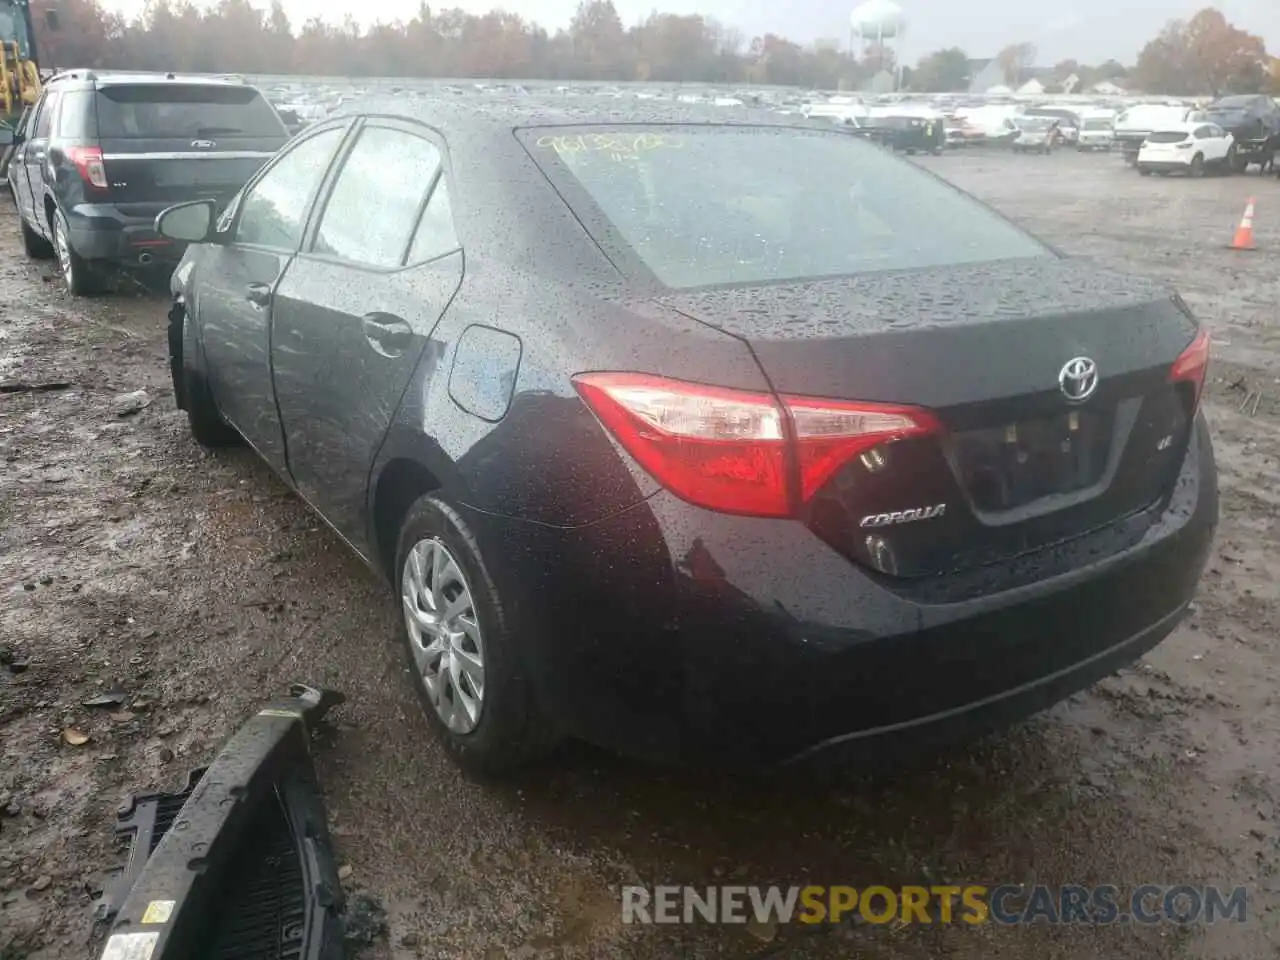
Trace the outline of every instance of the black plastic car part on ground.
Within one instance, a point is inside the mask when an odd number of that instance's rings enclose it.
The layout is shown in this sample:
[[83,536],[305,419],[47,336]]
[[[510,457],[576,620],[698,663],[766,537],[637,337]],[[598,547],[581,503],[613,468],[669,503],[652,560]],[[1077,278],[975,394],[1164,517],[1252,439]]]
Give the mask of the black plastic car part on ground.
[[338,694],[295,685],[290,696],[263,707],[238,730],[206,769],[193,771],[184,790],[136,797],[121,811],[118,830],[132,838],[129,860],[97,908],[96,919],[108,926],[101,960],[339,960],[343,955],[341,910],[343,901],[322,804],[309,753],[309,729],[343,698]]

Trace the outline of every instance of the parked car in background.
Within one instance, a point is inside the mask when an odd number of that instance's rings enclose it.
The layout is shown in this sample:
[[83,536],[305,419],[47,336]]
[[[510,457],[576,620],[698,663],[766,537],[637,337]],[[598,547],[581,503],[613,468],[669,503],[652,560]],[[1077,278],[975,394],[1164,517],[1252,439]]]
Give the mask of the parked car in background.
[[1012,120],[1018,129],[1011,145],[1014,152],[1027,153],[1049,154],[1060,139],[1056,119],[1048,116],[1017,116]]
[[1046,106],[1028,107],[1024,112],[1024,116],[1035,117],[1047,117],[1057,121],[1056,128],[1063,143],[1069,146],[1074,146],[1078,139],[1082,122],[1078,111],[1060,107]]
[[1273,99],[1263,94],[1224,97],[1208,105],[1197,118],[1214,124],[1232,135],[1234,150],[1229,163],[1234,171],[1243,172],[1253,163],[1265,169],[1270,168],[1280,144],[1280,110]]
[[409,670],[431,724],[458,761],[486,771],[510,770],[566,734],[661,761],[755,767],[963,739],[1059,700],[1130,662],[1164,638],[1183,617],[1207,559],[1218,511],[1211,435],[1199,410],[1210,341],[1183,302],[1162,285],[1063,257],[978,201],[907,161],[835,126],[663,102],[617,104],[584,96],[572,103],[527,97],[377,100],[306,129],[223,210],[203,200],[165,210],[156,223],[163,236],[192,244],[174,275],[169,344],[175,393],[200,444],[246,440],[394,589]]
[[24,250],[34,258],[56,257],[66,286],[77,296],[101,291],[109,268],[175,265],[186,248],[154,231],[155,215],[173,203],[198,198],[229,199],[288,140],[288,130],[258,89],[241,82],[164,74],[123,73],[77,70],[55,75],[21,127],[8,172],[10,189],[17,205]]
[[1008,146],[1016,137],[1018,131],[1013,118],[1020,114],[1020,106],[1011,104],[988,104],[977,106],[963,107],[956,109],[956,115],[963,118],[967,124],[979,133],[984,143],[1001,146]]
[[1136,165],[1139,173],[1145,176],[1154,173],[1167,174],[1180,171],[1194,177],[1201,176],[1209,169],[1229,170],[1234,154],[1234,142],[1231,135],[1215,124],[1204,122],[1188,122],[1150,133],[1140,148]]
[[1139,104],[1125,110],[1116,117],[1113,127],[1114,143],[1119,146],[1126,162],[1131,165],[1136,164],[1139,151],[1149,135],[1156,130],[1173,130],[1186,121],[1192,111],[1190,107],[1183,105],[1157,104]]
[[946,144],[951,147],[962,147],[982,142],[985,138],[983,131],[972,124],[964,116],[953,116],[945,118],[945,136]]
[[1114,139],[1114,128],[1115,116],[1114,112],[1092,114],[1084,114],[1081,119],[1081,126],[1077,142],[1077,148],[1082,151],[1111,151]]

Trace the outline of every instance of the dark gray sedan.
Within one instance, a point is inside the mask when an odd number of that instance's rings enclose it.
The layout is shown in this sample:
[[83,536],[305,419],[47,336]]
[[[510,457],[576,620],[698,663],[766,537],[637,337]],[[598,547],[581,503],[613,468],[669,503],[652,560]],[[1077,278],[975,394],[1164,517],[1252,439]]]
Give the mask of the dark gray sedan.
[[174,390],[201,444],[245,440],[395,588],[409,664],[431,720],[459,760],[490,772],[521,763],[566,734],[659,759],[743,766],[957,739],[1046,706],[1133,660],[1168,634],[1184,614],[1202,571],[1218,513],[1214,458],[1200,405],[1210,340],[1178,297],[1154,283],[1066,259],[974,199],[874,144],[831,127],[759,114],[695,114],[680,106],[488,96],[374,104],[304,130],[226,207],[192,203],[162,213],[156,229],[193,245],[174,275],[170,336]]

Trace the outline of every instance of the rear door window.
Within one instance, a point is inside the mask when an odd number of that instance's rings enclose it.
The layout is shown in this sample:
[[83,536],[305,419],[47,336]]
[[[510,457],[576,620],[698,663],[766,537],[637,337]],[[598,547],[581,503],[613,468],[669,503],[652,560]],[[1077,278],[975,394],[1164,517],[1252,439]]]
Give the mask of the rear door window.
[[343,127],[323,131],[296,143],[276,161],[248,191],[240,204],[235,238],[238,243],[257,245],[285,251],[295,251],[302,234],[311,200],[326,172],[334,153],[346,132]]
[[96,100],[99,135],[104,139],[216,139],[220,136],[249,137],[273,137],[288,136],[284,126],[269,104],[254,88],[235,85],[152,83],[108,86],[99,89]]
[[57,135],[62,138],[73,139],[97,139],[97,128],[94,107],[94,95],[92,91],[85,90],[67,91],[62,98],[62,105],[57,124]]
[[50,93],[45,96],[36,118],[33,139],[44,139],[48,137],[52,124],[52,120],[57,107],[58,93]]
[[441,165],[441,152],[430,140],[399,130],[371,125],[363,130],[339,173],[321,219],[312,248],[314,252],[373,267],[392,268],[403,264],[425,197]]
[[413,240],[407,262],[413,264],[426,262],[458,249],[459,245],[454,226],[447,182],[442,175],[434,189],[424,210]]

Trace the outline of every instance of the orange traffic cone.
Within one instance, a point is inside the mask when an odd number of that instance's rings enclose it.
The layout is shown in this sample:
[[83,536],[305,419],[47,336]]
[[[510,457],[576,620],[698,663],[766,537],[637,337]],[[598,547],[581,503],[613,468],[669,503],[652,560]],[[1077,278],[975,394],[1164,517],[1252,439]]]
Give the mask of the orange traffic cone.
[[1237,228],[1230,248],[1237,250],[1256,250],[1253,233],[1253,222],[1255,203],[1254,198],[1249,198],[1245,210]]

